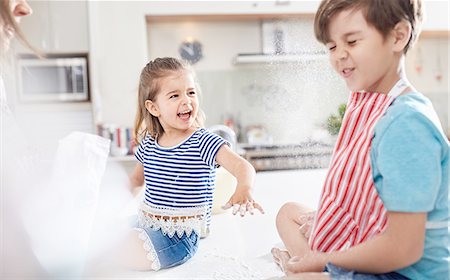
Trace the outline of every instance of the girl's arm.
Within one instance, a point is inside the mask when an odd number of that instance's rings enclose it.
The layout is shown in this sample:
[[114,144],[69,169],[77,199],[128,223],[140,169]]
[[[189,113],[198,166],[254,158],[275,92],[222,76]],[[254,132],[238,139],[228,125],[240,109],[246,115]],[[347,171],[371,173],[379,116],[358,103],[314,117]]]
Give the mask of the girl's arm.
[[141,185],[142,187],[144,183],[144,169],[142,164],[141,163],[137,163],[133,171],[129,176],[130,190],[133,195],[135,195],[139,193],[140,189]]
[[388,220],[386,230],[379,235],[368,241],[341,252],[325,253],[309,252],[305,257],[301,258],[296,257],[292,258],[285,264],[285,268],[288,274],[310,271],[322,271],[326,263],[331,263],[339,267],[365,273],[388,273],[411,265],[416,262],[422,257],[423,253],[425,237],[425,226],[427,215],[423,213],[387,212]]
[[239,210],[242,216],[248,211],[252,213],[253,208],[257,208],[262,213],[264,212],[261,206],[255,202],[251,196],[251,190],[254,183],[255,173],[256,173],[254,167],[250,163],[234,152],[226,145],[222,145],[219,150],[216,156],[216,162],[230,172],[237,180],[237,186],[235,191],[225,206],[225,208],[230,208],[231,206],[240,205],[241,209],[233,209],[233,215]]

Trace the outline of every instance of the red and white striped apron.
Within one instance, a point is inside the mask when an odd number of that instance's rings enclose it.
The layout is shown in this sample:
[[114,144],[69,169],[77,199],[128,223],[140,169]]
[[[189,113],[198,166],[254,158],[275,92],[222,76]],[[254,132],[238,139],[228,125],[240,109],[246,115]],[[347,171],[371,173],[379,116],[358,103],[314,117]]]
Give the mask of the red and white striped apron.
[[384,230],[387,221],[386,210],[377,193],[373,180],[370,159],[370,150],[375,126],[380,118],[384,115],[387,109],[397,96],[401,94],[409,85],[400,79],[388,94],[364,92],[355,92],[351,94],[331,161],[330,166],[324,185],[311,236],[309,241],[311,249],[324,252],[343,250],[370,239]]

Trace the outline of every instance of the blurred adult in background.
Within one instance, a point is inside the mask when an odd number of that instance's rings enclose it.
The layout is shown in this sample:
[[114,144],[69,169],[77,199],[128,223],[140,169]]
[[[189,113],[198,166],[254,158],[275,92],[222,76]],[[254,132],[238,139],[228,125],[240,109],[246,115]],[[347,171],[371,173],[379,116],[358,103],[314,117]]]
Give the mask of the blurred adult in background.
[[1,215],[1,226],[0,261],[1,265],[0,270],[0,279],[41,276],[45,275],[37,260],[31,252],[29,239],[20,221],[18,213],[13,210],[17,208],[16,201],[21,191],[19,187],[25,181],[20,176],[16,176],[16,171],[18,167],[16,159],[20,157],[21,138],[19,130],[15,123],[12,113],[7,103],[4,83],[2,77],[10,73],[6,73],[11,42],[14,37],[20,40],[23,44],[33,49],[24,36],[18,25],[21,18],[32,14],[32,10],[26,0],[0,0],[0,138],[0,151],[1,157],[0,161]]
[[[38,137],[42,139],[46,135],[36,135],[22,129],[16,122],[13,113],[8,106],[3,78],[7,76],[14,78],[14,74],[8,70],[13,68],[13,53],[11,49],[11,41],[15,37],[32,52],[39,54],[28,42],[18,25],[21,18],[29,15],[33,12],[26,0],[0,0],[0,179],[0,216],[0,279],[60,279],[69,277],[78,278],[83,267],[86,256],[87,246],[97,205],[97,196],[101,179],[103,175],[109,148],[109,140],[88,133],[74,132],[59,140],[54,158],[48,158],[49,151],[45,151],[34,141]],[[32,114],[20,117],[32,118]]]
[[34,49],[28,42],[24,36],[18,25],[20,22],[21,18],[32,14],[32,10],[28,4],[26,0],[1,0],[0,5],[0,33],[1,43],[0,48],[2,59],[9,49],[11,40],[14,36],[31,49]]

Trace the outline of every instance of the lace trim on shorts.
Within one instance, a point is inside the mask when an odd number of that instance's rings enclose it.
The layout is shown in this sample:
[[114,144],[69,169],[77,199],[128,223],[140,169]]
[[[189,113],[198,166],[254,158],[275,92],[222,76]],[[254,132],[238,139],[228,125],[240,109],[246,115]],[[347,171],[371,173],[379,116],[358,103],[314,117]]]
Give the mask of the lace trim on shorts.
[[189,237],[193,231],[199,236],[203,236],[204,232],[206,232],[206,222],[205,215],[206,217],[207,206],[203,206],[190,208],[170,208],[156,207],[143,203],[138,214],[139,218],[139,225],[143,227],[149,227],[155,230],[161,229],[162,233],[172,238],[175,232],[180,239],[185,234]]
[[144,242],[143,247],[144,249],[147,253],[147,259],[151,261],[151,269],[155,271],[156,271],[160,270],[161,266],[157,255],[153,245],[145,230],[144,230],[140,228],[136,228],[136,230],[140,232],[139,235],[139,240],[140,238]]

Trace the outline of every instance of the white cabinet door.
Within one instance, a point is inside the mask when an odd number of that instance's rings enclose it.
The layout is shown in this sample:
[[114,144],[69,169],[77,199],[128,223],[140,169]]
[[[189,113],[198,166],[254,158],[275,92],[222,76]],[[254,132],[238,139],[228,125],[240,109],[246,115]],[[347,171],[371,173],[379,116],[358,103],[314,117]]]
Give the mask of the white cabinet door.
[[49,10],[49,14],[52,21],[51,26],[52,50],[55,52],[88,52],[89,48],[88,35],[88,30],[87,1],[50,1]]
[[449,22],[449,1],[428,0],[424,2],[424,8],[425,16],[422,28],[425,31],[447,31],[450,29]]
[[[87,1],[30,1],[29,3],[33,11],[32,15],[22,19],[21,27],[26,37],[34,47],[46,53],[61,53],[88,52],[89,48],[88,35]],[[19,52],[29,52],[22,46],[17,46]]]
[[[32,10],[32,14],[26,17],[22,18],[20,26],[27,40],[36,48],[45,52],[49,50],[50,46],[50,40],[49,36],[50,32],[50,19],[48,15],[49,5],[49,1],[30,1],[29,4]],[[28,52],[28,50],[19,43],[16,48],[17,52]]]

